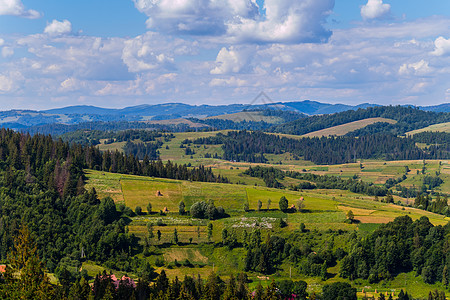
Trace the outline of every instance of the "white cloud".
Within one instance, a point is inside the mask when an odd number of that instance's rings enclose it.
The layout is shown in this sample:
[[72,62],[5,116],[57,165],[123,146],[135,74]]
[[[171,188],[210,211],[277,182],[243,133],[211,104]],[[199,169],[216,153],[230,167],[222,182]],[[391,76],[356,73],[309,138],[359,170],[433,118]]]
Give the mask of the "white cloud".
[[[363,22],[354,27],[335,30],[327,43],[259,43],[259,35],[252,39],[256,44],[245,43],[244,32],[235,32],[233,36],[228,23],[224,35],[201,37],[181,36],[177,38],[168,34],[149,32],[133,38],[105,38],[66,34],[59,35],[39,34],[20,37],[8,36],[0,49],[0,58],[4,47],[12,47],[15,52],[11,59],[0,59],[1,102],[12,99],[8,105],[39,106],[51,106],[47,99],[60,99],[57,105],[68,105],[82,94],[84,103],[105,106],[124,106],[167,101],[178,101],[198,104],[207,103],[215,104],[233,102],[249,103],[262,89],[272,98],[281,101],[312,99],[331,102],[364,102],[391,103],[395,101],[408,101],[418,105],[432,99],[442,100],[450,82],[450,62],[447,56],[429,55],[440,48],[437,37],[441,36],[448,37],[450,18],[431,17],[409,22],[401,21],[388,24],[379,22]],[[223,0],[233,9],[246,16],[243,20],[252,20],[250,6],[239,6],[246,1],[234,1],[235,7],[231,7],[231,1]],[[286,8],[296,6],[280,0],[278,9],[266,7],[272,14],[271,18],[281,20]],[[254,20],[260,24],[269,21],[269,13],[266,18]],[[24,77],[12,74],[15,69]],[[311,6],[308,1],[297,1]]]
[[430,67],[428,62],[423,59],[415,63],[407,64],[406,63],[402,65],[399,69],[399,74],[402,75],[412,75],[410,74],[419,75],[426,75],[433,71],[434,70]]
[[14,83],[12,79],[4,75],[0,75],[0,93],[4,93],[9,92],[13,90],[13,87]]
[[324,28],[324,24],[328,15],[334,7],[334,0],[308,0],[302,1],[280,0],[265,0],[266,17],[262,20],[258,19],[242,18],[238,22],[232,23],[228,26],[228,35],[238,42],[273,43],[315,43],[326,42],[331,35],[331,31]]
[[322,42],[327,40],[332,33],[323,27],[327,17],[334,6],[334,0],[305,0],[301,1],[281,0],[264,0],[264,8],[265,14],[260,14],[258,5],[255,0],[226,0],[222,1],[210,0],[162,0],[158,1],[152,0],[134,0],[136,8],[148,16],[147,26],[152,29],[174,34],[184,34],[226,37],[236,42],[274,43],[281,42],[295,43],[310,42]]
[[4,43],[4,40],[0,38],[0,45],[1,47]]
[[160,69],[169,70],[175,69],[175,64],[174,55],[186,55],[190,54],[194,43],[178,39],[170,38],[154,32],[148,32],[146,33],[126,41],[122,53],[122,59],[128,68],[129,72],[137,72],[152,71]]
[[79,90],[82,85],[82,83],[78,80],[76,78],[70,77],[72,78],[68,78],[62,82],[61,81],[60,88],[63,91],[75,91]]
[[228,87],[239,87],[247,85],[249,83],[245,80],[244,80],[234,77],[236,76],[231,76],[231,77],[227,79],[215,78],[211,80],[209,85],[213,87],[223,86]]
[[248,61],[252,51],[249,49],[243,49],[239,50],[232,46],[229,50],[224,47],[220,50],[217,56],[216,61],[216,67],[209,72],[212,74],[219,74],[238,73],[245,67]]
[[369,19],[374,19],[381,18],[387,16],[390,12],[390,5],[388,4],[383,3],[383,0],[368,0],[367,4],[362,6],[361,9],[361,15],[364,19],[368,20]]
[[59,35],[70,34],[72,31],[72,25],[70,21],[66,20],[61,21],[55,20],[48,24],[47,25],[44,30],[44,33],[51,35]]
[[9,47],[6,47],[6,46],[2,48],[2,55],[4,58],[12,56],[14,53],[14,52],[13,48]]
[[30,9],[27,10],[23,4],[20,0],[0,0],[0,15],[9,15],[22,17],[31,19],[35,19],[41,17],[40,13],[34,10]]
[[430,53],[433,55],[438,56],[442,56],[450,54],[450,39],[445,39],[444,37],[440,36],[434,41],[435,48],[433,52]]

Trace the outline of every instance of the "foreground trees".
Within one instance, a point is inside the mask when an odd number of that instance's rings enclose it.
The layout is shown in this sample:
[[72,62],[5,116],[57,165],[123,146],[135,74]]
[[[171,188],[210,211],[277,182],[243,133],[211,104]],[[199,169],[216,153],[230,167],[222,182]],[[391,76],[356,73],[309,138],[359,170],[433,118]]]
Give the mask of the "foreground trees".
[[8,258],[9,262],[4,275],[4,285],[0,285],[0,299],[51,299],[54,293],[53,288],[50,283],[48,277],[45,273],[43,264],[40,260],[38,255],[36,246],[31,239],[29,230],[26,226],[22,225],[14,241],[14,245]]

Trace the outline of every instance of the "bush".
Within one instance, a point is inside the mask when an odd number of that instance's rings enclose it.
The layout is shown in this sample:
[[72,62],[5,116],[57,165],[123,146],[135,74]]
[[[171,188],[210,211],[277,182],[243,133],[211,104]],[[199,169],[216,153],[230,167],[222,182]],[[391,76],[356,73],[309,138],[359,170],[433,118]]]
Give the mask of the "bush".
[[164,266],[164,259],[161,257],[157,257],[155,261],[155,265],[158,267],[160,267]]
[[213,220],[225,217],[226,215],[225,211],[222,206],[216,207],[215,208],[214,202],[210,200],[207,204],[205,201],[202,201],[196,202],[191,206],[190,211],[190,213],[192,217],[196,218]]
[[325,300],[346,299],[351,300],[357,300],[356,289],[357,288],[352,288],[350,284],[349,283],[341,282],[336,282],[329,285],[325,285],[323,288],[323,295],[322,299]]
[[136,206],[135,211],[136,215],[141,215],[142,213],[142,208],[140,206]]

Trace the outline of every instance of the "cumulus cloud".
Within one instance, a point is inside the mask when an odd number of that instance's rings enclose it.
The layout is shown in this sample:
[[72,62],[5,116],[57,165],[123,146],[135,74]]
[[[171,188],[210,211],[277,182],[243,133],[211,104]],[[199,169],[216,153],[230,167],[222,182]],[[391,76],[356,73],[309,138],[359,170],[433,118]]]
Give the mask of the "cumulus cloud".
[[432,55],[438,56],[442,56],[450,54],[450,39],[445,39],[445,38],[441,36],[437,38],[434,43],[435,47],[434,51],[431,52]]
[[0,38],[0,45],[1,47],[4,43],[4,40]]
[[365,20],[381,18],[386,16],[389,15],[390,11],[390,5],[388,4],[383,3],[383,0],[368,0],[367,4],[362,6],[361,9],[361,15]]
[[226,0],[222,1],[208,0],[134,0],[136,8],[148,16],[147,26],[152,29],[175,34],[207,35],[212,36],[223,36],[231,38],[236,42],[274,43],[281,42],[295,43],[308,42],[322,42],[327,40],[332,33],[323,27],[327,17],[334,6],[334,0],[305,0],[301,1],[281,0],[264,0],[264,7],[260,7],[255,0]]
[[423,59],[415,63],[407,64],[406,63],[402,65],[399,69],[399,74],[402,75],[412,75],[410,74],[419,75],[426,75],[433,71],[434,70],[430,67],[428,62]]
[[249,83],[245,80],[244,80],[237,78],[234,76],[231,77],[227,79],[217,78],[211,80],[209,85],[213,87],[223,86],[228,87],[239,87],[247,85]]
[[60,90],[63,91],[70,92],[79,90],[83,85],[83,83],[75,78],[71,77],[72,78],[68,78],[62,82],[61,82],[60,86]]
[[238,73],[248,64],[249,58],[252,53],[251,49],[243,49],[239,50],[232,46],[231,46],[229,50],[224,47],[220,50],[217,56],[216,61],[216,67],[209,72],[212,74],[219,74]]
[[273,43],[315,43],[326,42],[331,35],[331,31],[324,28],[327,16],[329,15],[334,6],[334,0],[308,0],[302,1],[280,0],[265,0],[264,5],[266,13],[263,19],[248,19],[241,18],[238,22],[229,24],[228,29],[228,34],[238,42]]
[[0,93],[4,93],[9,92],[13,89],[13,85],[14,83],[12,79],[4,75],[0,75]]
[[122,53],[122,59],[130,72],[140,72],[160,69],[171,70],[175,69],[175,62],[174,57],[177,55],[188,55],[192,53],[196,53],[197,50],[193,50],[193,46],[196,42],[191,42],[180,39],[175,39],[166,37],[158,33],[152,32],[148,32],[126,41]]
[[22,2],[19,0],[0,0],[0,15],[9,15],[27,18],[31,19],[35,19],[41,17],[40,13],[34,10],[30,9],[26,9]]
[[72,25],[70,21],[66,20],[61,21],[55,20],[48,24],[47,25],[44,30],[44,33],[55,36],[58,35],[70,34],[72,31]]

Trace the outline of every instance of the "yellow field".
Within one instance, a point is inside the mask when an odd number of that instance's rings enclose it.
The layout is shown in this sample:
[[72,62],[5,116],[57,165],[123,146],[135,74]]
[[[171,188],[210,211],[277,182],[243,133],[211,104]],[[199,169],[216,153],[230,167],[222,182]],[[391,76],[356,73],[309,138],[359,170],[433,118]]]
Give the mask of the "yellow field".
[[393,124],[397,123],[397,121],[391,119],[383,118],[367,118],[369,119],[360,120],[352,122],[316,131],[305,134],[303,137],[312,137],[333,136],[331,135],[341,136],[353,131],[363,128],[369,125],[377,123],[382,122]]
[[431,125],[427,127],[411,131],[406,133],[406,135],[413,135],[419,133],[428,131],[437,132],[443,132],[450,133],[450,122],[445,122],[447,123],[442,123]]

